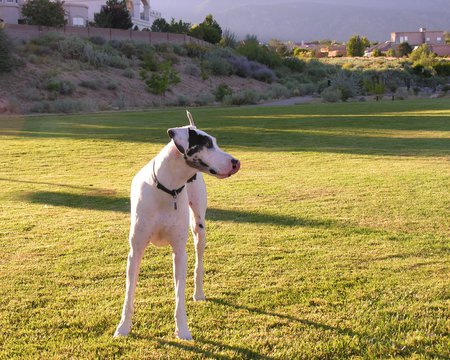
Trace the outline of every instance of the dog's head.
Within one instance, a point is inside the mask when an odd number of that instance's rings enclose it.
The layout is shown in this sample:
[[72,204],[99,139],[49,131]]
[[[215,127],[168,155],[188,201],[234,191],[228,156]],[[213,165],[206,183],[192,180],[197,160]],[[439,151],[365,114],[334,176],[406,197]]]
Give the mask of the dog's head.
[[179,152],[183,154],[185,160],[188,165],[202,172],[210,174],[218,178],[226,178],[236,173],[240,167],[240,161],[221,150],[217,144],[216,139],[205,132],[197,129],[193,121],[191,114],[187,111],[189,120],[191,125],[187,126],[168,129],[168,134],[177,148]]

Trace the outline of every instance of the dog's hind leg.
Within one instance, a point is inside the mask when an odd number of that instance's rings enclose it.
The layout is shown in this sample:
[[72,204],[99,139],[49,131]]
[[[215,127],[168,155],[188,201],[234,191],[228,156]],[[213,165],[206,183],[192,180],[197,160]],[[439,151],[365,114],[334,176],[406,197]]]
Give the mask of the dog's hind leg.
[[203,260],[203,256],[206,244],[205,223],[205,219],[207,203],[207,198],[205,182],[201,174],[197,172],[196,180],[187,184],[187,188],[188,192],[190,209],[190,225],[194,240],[196,258],[194,274],[194,291],[193,300],[198,301],[205,300],[205,296],[203,290],[203,277],[204,271]]
[[148,232],[143,229],[139,229],[137,225],[133,224],[130,230],[130,250],[128,255],[126,275],[126,288],[125,299],[123,307],[121,320],[114,334],[115,337],[128,335],[131,329],[132,323],[132,316],[134,312],[134,300],[140,265],[146,247],[148,243]]

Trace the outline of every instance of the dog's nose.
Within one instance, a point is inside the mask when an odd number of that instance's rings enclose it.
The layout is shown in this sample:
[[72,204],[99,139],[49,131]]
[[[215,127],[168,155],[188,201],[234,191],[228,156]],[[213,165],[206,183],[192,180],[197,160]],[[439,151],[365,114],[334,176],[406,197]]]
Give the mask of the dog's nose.
[[233,169],[237,169],[235,168],[238,167],[239,164],[240,166],[239,161],[239,160],[233,158],[231,161]]

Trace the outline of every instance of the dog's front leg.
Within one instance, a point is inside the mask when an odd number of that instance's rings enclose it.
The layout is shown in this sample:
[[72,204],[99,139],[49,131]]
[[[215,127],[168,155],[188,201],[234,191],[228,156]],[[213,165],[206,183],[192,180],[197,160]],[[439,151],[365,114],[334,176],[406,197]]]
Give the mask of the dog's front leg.
[[187,268],[187,255],[185,247],[181,249],[173,249],[173,263],[174,279],[176,303],[175,308],[175,316],[176,336],[181,339],[186,340],[191,340],[192,337],[188,328],[187,321],[185,302],[185,291]]

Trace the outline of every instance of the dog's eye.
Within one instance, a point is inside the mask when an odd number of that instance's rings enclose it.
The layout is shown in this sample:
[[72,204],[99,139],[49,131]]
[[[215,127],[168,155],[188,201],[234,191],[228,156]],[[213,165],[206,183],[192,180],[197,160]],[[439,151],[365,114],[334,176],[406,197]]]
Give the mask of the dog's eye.
[[206,147],[210,149],[213,148],[213,144],[212,139],[208,138],[206,141]]

